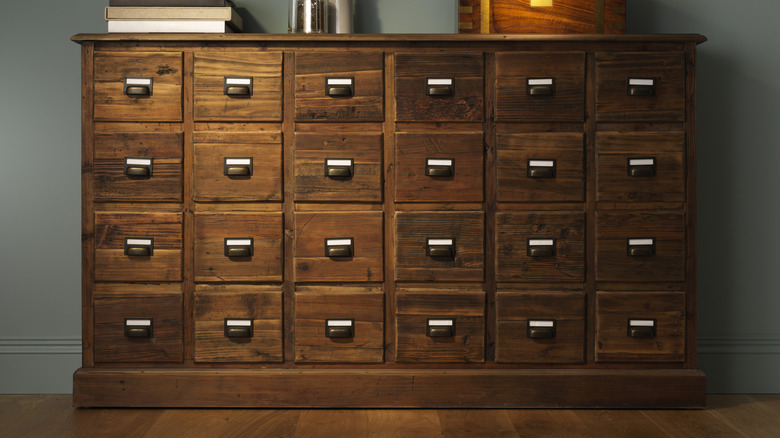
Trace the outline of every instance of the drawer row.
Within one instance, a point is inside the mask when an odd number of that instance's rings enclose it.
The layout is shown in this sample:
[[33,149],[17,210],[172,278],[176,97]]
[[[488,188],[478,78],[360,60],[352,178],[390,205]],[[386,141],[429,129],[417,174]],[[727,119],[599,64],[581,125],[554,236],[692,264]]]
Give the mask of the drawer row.
[[[384,223],[383,212],[295,212],[292,255],[295,282],[379,282],[384,280]],[[583,212],[503,212],[497,212],[495,236],[497,280],[510,282],[545,281],[584,282],[586,269],[586,220]],[[485,221],[483,212],[397,212],[394,219],[395,245],[395,281],[485,281]],[[213,213],[197,212],[194,216],[194,282],[283,282],[284,225],[282,212]],[[685,281],[686,241],[683,212],[598,212],[596,219],[596,281],[667,282]],[[183,217],[181,213],[150,213],[96,212],[95,217],[95,281],[182,281]]]
[[[384,361],[385,297],[381,290],[312,287],[294,292],[293,340],[294,360],[301,363],[379,363]],[[283,362],[283,315],[281,290],[269,287],[196,285],[193,318],[194,362]],[[182,296],[175,286],[123,285],[99,286],[94,295],[95,362],[181,362],[183,357],[183,317]],[[485,293],[480,290],[401,289],[396,292],[394,324],[396,350],[395,361],[405,363],[441,362],[458,363],[485,363]],[[586,299],[582,292],[520,292],[501,290],[496,293],[495,360],[499,363],[584,363],[587,342]],[[684,358],[686,316],[684,292],[600,292],[596,293],[595,350],[597,362],[682,362]]]
[[[383,121],[385,116],[385,61],[383,52],[369,51],[296,53],[294,63],[294,116],[296,121]],[[585,119],[586,52],[502,52],[495,54],[495,118],[499,121],[532,121],[581,122]],[[278,121],[282,119],[283,85],[283,52],[233,51],[210,51],[194,53],[193,88],[193,116],[196,121]],[[483,121],[485,117],[485,54],[480,51],[454,54],[430,53],[396,53],[394,59],[395,121]],[[596,121],[685,121],[685,73],[683,52],[596,53]],[[183,117],[182,92],[184,71],[182,53],[96,52],[94,71],[94,112],[96,121],[181,121]]]
[[[683,132],[599,132],[596,136],[597,200],[607,202],[685,202],[685,141]],[[395,202],[482,202],[484,195],[484,135],[480,132],[454,133],[397,133],[395,137]],[[584,134],[572,132],[517,133],[500,131],[496,137],[496,185],[498,202],[582,202],[585,198]],[[242,133],[196,132],[194,136],[193,199],[199,202],[224,201],[283,201],[283,161],[281,133],[246,132]],[[293,173],[295,201],[381,202],[383,198],[383,147],[381,134],[319,134],[299,133],[294,136]],[[182,201],[183,133],[100,133],[95,136],[94,167],[94,198],[99,201]]]

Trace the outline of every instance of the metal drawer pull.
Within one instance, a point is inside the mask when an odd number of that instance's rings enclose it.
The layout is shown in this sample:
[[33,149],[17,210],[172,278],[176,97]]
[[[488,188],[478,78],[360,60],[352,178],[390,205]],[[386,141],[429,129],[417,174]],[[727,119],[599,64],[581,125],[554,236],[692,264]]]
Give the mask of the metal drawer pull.
[[224,77],[223,93],[228,96],[240,97],[251,96],[253,93],[253,79],[244,77]]
[[326,257],[335,258],[339,258],[354,257],[354,238],[337,238],[335,239],[325,239],[325,249]]
[[434,239],[427,239],[426,252],[427,256],[435,258],[449,258],[451,259],[455,257],[455,246],[454,239]]
[[450,159],[434,159],[426,158],[426,164],[425,175],[432,177],[450,177],[454,176],[454,160]]
[[137,237],[126,237],[124,245],[124,255],[129,256],[139,256],[141,257],[153,255],[153,238]]
[[325,176],[333,178],[348,178],[354,175],[354,159],[326,159],[325,166]]
[[536,339],[555,338],[556,336],[556,320],[528,320],[527,325],[527,337]]
[[252,176],[253,172],[253,158],[249,157],[224,157],[224,164],[223,171],[225,176],[232,177],[245,177]]
[[529,159],[527,163],[527,177],[532,178],[555,178],[556,174],[556,160],[552,159]]
[[350,97],[354,96],[354,78],[326,78],[326,95],[332,97]]
[[454,94],[454,90],[453,79],[449,78],[427,78],[426,81],[426,92],[428,96],[451,96]]
[[326,319],[326,328],[325,335],[329,338],[353,338],[355,334],[354,325],[354,319]]
[[253,238],[224,238],[224,255],[227,257],[249,257],[253,256]]
[[125,318],[124,323],[124,336],[129,337],[134,337],[138,338],[145,337],[151,337],[153,332],[153,320],[144,318]]
[[532,96],[554,96],[554,78],[527,78],[527,95]]
[[428,318],[426,324],[426,335],[429,337],[451,337],[455,336],[455,319],[434,319]]
[[555,239],[528,239],[527,244],[527,255],[530,257],[552,257],[556,255]]
[[655,96],[655,83],[654,79],[649,79],[629,78],[627,85],[627,94],[630,96]]
[[224,336],[228,338],[251,338],[253,335],[253,319],[241,319],[225,318],[224,323]]
[[124,173],[126,176],[137,177],[151,177],[153,173],[153,158],[137,157],[124,157]]
[[656,336],[656,319],[628,319],[628,336],[636,338],[651,338]]
[[651,256],[655,255],[656,248],[655,247],[655,238],[643,238],[641,239],[628,239],[627,244],[627,249],[628,255],[633,257],[642,256]]
[[632,177],[650,177],[656,175],[656,163],[655,158],[637,158],[633,159],[628,159],[628,175]]
[[123,94],[136,97],[141,96],[151,96],[153,89],[153,78],[149,77],[125,77],[124,80]]

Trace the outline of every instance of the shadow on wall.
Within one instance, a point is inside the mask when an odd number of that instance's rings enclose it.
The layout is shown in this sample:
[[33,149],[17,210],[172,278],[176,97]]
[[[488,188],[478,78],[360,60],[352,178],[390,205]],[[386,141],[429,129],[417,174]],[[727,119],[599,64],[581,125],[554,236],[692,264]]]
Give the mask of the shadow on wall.
[[357,0],[354,5],[354,33],[382,33],[382,24],[378,10],[378,1],[373,1]]

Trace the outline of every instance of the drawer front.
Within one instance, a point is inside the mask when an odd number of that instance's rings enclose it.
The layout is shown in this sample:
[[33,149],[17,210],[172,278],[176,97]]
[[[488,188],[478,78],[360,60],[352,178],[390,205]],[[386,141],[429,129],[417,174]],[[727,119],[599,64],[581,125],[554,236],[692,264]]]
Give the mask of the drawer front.
[[329,213],[321,212],[303,213],[295,213],[295,280],[299,282],[334,281],[354,282],[359,281],[383,281],[383,216],[381,212],[347,212]]
[[483,198],[483,134],[479,132],[466,132],[455,134],[424,134],[396,133],[395,194],[397,202],[481,202]]
[[398,212],[395,217],[396,267],[396,281],[484,281],[484,215],[480,212]]
[[219,281],[266,281],[281,282],[283,274],[283,228],[282,213],[195,213],[194,218],[194,278],[196,282]]
[[383,329],[384,313],[384,295],[381,291],[362,288],[343,288],[312,287],[299,289],[295,294],[295,317],[294,338],[295,362],[366,363],[378,363],[383,361],[384,355]]
[[496,264],[498,281],[546,281],[581,282],[585,280],[585,215],[581,213],[560,213],[544,212],[534,213],[498,212],[496,224]]
[[585,93],[585,53],[579,52],[545,53],[524,52],[496,53],[496,121],[535,121],[580,122],[584,120]]
[[685,239],[684,214],[679,212],[659,213],[644,212],[640,213],[610,213],[598,212],[597,217],[596,279],[600,281],[625,281],[636,282],[685,281]]
[[641,53],[596,53],[597,85],[596,95],[597,103],[597,121],[666,121],[685,122],[685,56],[683,52],[669,52],[663,53],[643,52]]
[[183,135],[180,131],[173,133],[107,133],[95,135],[94,160],[94,181],[93,192],[95,201],[163,201],[182,202],[182,173]]
[[683,362],[685,350],[685,333],[686,317],[684,292],[610,292],[598,291],[596,299],[597,312],[596,317],[596,360],[600,362]]
[[222,52],[202,52],[194,55],[194,100],[193,109],[195,120],[238,121],[277,121],[282,119],[282,52]]
[[295,189],[294,196],[295,201],[377,202],[381,202],[383,198],[382,171],[382,134],[348,134],[296,134],[294,142]]
[[400,53],[396,55],[395,78],[396,106],[396,120],[401,121],[460,121],[481,122],[484,117],[484,62],[482,53],[450,54],[437,54]]
[[295,121],[339,120],[360,121],[384,121],[384,54],[380,52],[358,52],[335,52],[296,53],[295,62]]
[[182,281],[182,213],[131,213],[97,212],[95,216],[95,281]]
[[484,311],[485,293],[480,290],[435,290],[431,289],[405,290],[399,289],[396,294],[396,361],[401,362],[432,362],[477,363],[484,362],[484,340],[485,322]]
[[242,285],[196,285],[194,315],[194,361],[199,362],[279,362],[283,361],[282,340],[282,294],[280,288]]
[[176,283],[165,285],[150,285],[128,284],[96,285],[94,293],[94,362],[181,362],[183,358],[183,334],[181,285]]
[[519,133],[501,132],[496,135],[497,159],[496,167],[497,177],[497,201],[502,202],[584,202],[584,137],[582,133]]
[[608,132],[597,133],[598,200],[612,202],[685,202],[684,157],[685,142],[683,133],[638,132],[632,133]]
[[122,53],[96,52],[94,59],[94,120],[99,121],[167,121],[174,122],[182,120],[182,54],[178,52],[160,53]]
[[218,133],[197,132],[194,138],[193,197],[197,201],[282,201],[283,194],[282,147],[281,133]]
[[586,327],[585,322],[585,297],[583,293],[529,292],[516,292],[499,290],[496,295],[497,326],[496,331],[496,362],[503,363],[580,363],[584,361]]

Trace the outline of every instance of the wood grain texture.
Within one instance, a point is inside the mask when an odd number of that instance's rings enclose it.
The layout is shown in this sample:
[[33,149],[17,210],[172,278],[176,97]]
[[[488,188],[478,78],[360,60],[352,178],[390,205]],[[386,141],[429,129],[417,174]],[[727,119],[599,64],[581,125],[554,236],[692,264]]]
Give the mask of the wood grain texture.
[[[609,361],[658,362],[680,362],[684,361],[685,343],[685,294],[680,292],[616,292],[598,291],[596,295],[597,318],[596,341],[596,360],[600,362]],[[649,338],[636,338],[628,336],[628,319],[656,319],[656,336]]]
[[[279,362],[283,361],[282,346],[282,296],[280,287],[268,286],[228,285],[196,285],[194,296],[194,361],[199,362]],[[225,334],[225,318],[252,320],[252,336],[248,338],[228,338]]]
[[[524,213],[503,211],[496,215],[496,273],[498,281],[520,281],[525,282],[536,281],[581,282],[585,281],[585,217],[583,213],[535,212]],[[554,256],[533,257],[528,254],[528,239],[553,239]]]
[[[597,91],[596,90],[597,122],[614,121],[672,121],[681,122],[685,121],[685,56],[683,52],[653,53],[619,53],[597,52],[596,59]],[[632,78],[655,80],[655,94],[651,96],[629,96],[627,92],[628,80]]]
[[[151,52],[139,53],[103,52],[98,50],[94,57],[94,118],[99,121],[182,121],[182,53],[155,53]],[[137,77],[152,78],[152,94],[147,97],[132,97],[124,94],[124,77]]]
[[[161,201],[182,202],[183,132],[165,133],[121,132],[123,133],[99,133],[94,136],[94,200],[99,201]],[[152,159],[152,177],[140,177],[127,176],[124,171],[125,157]]]
[[[282,243],[283,234],[281,213],[195,213],[194,218],[194,278],[195,282],[214,281],[270,281],[281,282],[283,270],[282,253],[283,255]],[[253,238],[253,255],[249,257],[225,257],[225,238],[247,239]]]
[[[483,198],[483,161],[484,141],[482,132],[463,132],[459,133],[432,133],[428,134],[396,133],[395,188],[395,202],[480,202]],[[427,159],[441,159],[452,160],[453,168],[453,177],[426,176]]]
[[[396,58],[395,96],[396,102],[396,121],[436,121],[440,122],[455,121],[482,121],[484,117],[484,98],[483,94],[484,62],[482,53],[447,54],[429,53],[397,53]],[[449,96],[427,96],[427,78],[453,78],[453,94]]]
[[[384,121],[383,104],[384,85],[383,70],[384,57],[382,52],[372,51],[327,51],[318,53],[297,53],[295,65],[295,121],[315,121],[320,120],[335,121],[339,120],[350,121]],[[349,97],[331,97],[326,94],[326,78],[352,78],[354,87],[353,95]]]
[[[533,121],[580,122],[584,121],[585,89],[585,52],[540,53],[536,52],[505,52],[496,54],[496,76],[495,80],[496,96],[496,121]],[[554,87],[553,96],[533,96],[528,93],[527,83],[529,79],[538,79],[541,78],[552,78]]]
[[[523,133],[501,130],[496,135],[496,145],[497,161],[496,165],[497,183],[497,201],[502,202],[543,202],[584,201],[584,134],[578,132],[566,133],[553,132],[535,133]],[[532,178],[528,176],[529,160],[554,160],[555,178]]]
[[[516,292],[509,290],[498,290],[496,294],[496,361],[512,363],[584,363],[584,356],[586,335],[585,316],[585,295],[581,293],[564,293],[544,291],[524,292]],[[527,337],[528,320],[555,320],[556,336],[549,339],[540,338],[534,339]]]
[[[277,132],[260,133],[256,132],[232,132],[226,133],[204,132],[194,134],[193,198],[197,201],[281,201],[283,197],[282,188],[282,144],[281,133]],[[237,158],[252,158],[252,176],[225,176],[225,158]]]
[[[236,121],[248,120],[257,121],[281,121],[282,111],[282,52],[243,52],[239,51],[223,52],[199,52],[194,55],[194,98],[193,107],[195,120],[213,120]],[[228,96],[225,92],[225,77],[252,78],[252,94],[248,96]]]
[[[294,199],[298,201],[363,202],[381,202],[383,198],[382,155],[382,133],[351,133],[342,131],[336,134],[299,133],[295,135],[294,169],[295,189]],[[353,160],[353,175],[347,178],[337,177],[327,177],[325,169],[327,159]]]
[[[384,325],[384,293],[378,288],[312,287],[303,287],[295,292],[295,346],[295,362],[357,363],[377,363],[383,361],[384,351],[383,329]],[[354,319],[354,336],[349,338],[330,338],[326,336],[326,319]]]

